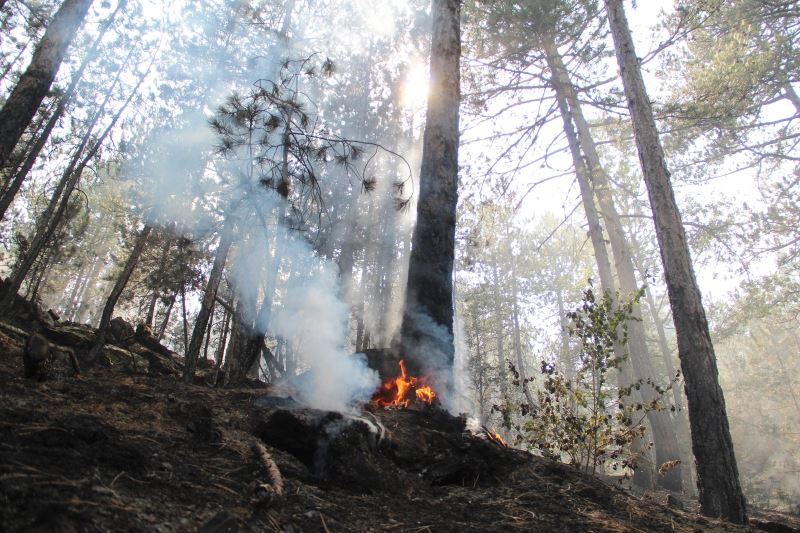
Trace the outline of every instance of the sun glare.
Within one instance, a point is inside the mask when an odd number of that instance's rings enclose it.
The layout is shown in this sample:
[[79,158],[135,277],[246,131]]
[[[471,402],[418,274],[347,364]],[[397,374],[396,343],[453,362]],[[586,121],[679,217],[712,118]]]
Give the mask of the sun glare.
[[427,101],[429,86],[429,73],[426,63],[416,60],[412,60],[407,73],[403,88],[403,105],[407,108],[412,109],[418,109],[424,106]]

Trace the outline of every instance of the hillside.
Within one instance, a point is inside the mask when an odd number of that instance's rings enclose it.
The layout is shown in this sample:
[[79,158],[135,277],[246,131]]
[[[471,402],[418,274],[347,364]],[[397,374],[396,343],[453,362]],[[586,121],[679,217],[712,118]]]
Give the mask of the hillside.
[[[403,409],[374,408],[352,417],[304,408],[267,388],[228,390],[210,388],[201,377],[196,384],[186,384],[178,377],[179,360],[140,346],[137,354],[130,339],[107,351],[109,364],[74,376],[71,371],[56,372],[58,354],[47,380],[24,379],[22,359],[26,332],[42,311],[20,309],[14,324],[0,324],[0,530],[7,531],[71,532],[76,531],[412,531],[746,531],[663,504],[661,496],[638,497],[561,464],[502,446],[465,430],[464,421],[432,406]],[[42,328],[49,340],[80,353],[84,349],[77,331],[90,335],[90,328],[62,324],[51,318]],[[259,437],[281,472],[283,496],[275,496],[275,483],[252,449]],[[764,518],[758,523],[769,531],[792,531]]]

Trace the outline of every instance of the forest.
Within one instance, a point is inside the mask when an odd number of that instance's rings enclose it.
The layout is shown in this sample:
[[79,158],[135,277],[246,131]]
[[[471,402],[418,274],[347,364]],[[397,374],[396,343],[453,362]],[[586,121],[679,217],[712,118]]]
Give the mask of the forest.
[[[108,522],[66,526],[23,518],[28,498],[41,499],[36,485],[11,486],[32,473],[23,438],[48,426],[71,434],[100,423],[106,436],[137,417],[77,423],[68,403],[115,394],[116,380],[132,388],[120,402],[191,424],[192,439],[219,423],[223,443],[246,427],[262,440],[237,454],[256,457],[271,481],[257,499],[261,515],[235,516],[240,530],[389,530],[386,515],[353,522],[320,507],[310,526],[302,503],[274,507],[286,481],[311,492],[294,468],[326,483],[381,495],[390,489],[372,479],[399,471],[405,493],[420,489],[414,475],[438,485],[489,483],[486,502],[505,501],[493,492],[506,474],[535,459],[539,473],[591,485],[597,478],[628,495],[670,494],[709,528],[767,523],[791,532],[757,513],[800,514],[800,49],[800,1],[774,0],[0,0],[0,404],[0,446],[24,455],[0,462],[0,502],[15,503],[0,515],[16,531],[104,531]],[[397,525],[409,531],[488,529],[478,522],[438,522],[432,506],[428,524]],[[534,504],[507,527],[552,532]],[[174,530],[232,531],[226,517],[215,525],[193,515]],[[574,522],[574,530],[616,530],[608,523]],[[409,445],[411,426],[422,428],[421,449]],[[661,525],[633,522],[621,530],[660,530]],[[180,407],[155,402],[159,394]]]

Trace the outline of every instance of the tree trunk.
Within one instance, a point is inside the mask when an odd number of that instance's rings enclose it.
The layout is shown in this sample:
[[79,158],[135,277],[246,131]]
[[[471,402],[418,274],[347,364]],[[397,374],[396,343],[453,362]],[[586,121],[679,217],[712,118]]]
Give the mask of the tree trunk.
[[[565,133],[574,165],[589,229],[590,236],[603,292],[611,298],[617,308],[617,292],[607,248],[590,181],[590,171],[581,152],[579,140],[574,127],[573,114],[559,80],[554,76],[551,80],[556,96],[557,104],[561,115]],[[640,465],[634,472],[633,483],[640,488],[649,489],[654,485],[654,468],[650,465]],[[621,367],[619,377],[621,387],[630,387],[634,382],[629,362]],[[646,445],[638,438],[633,444],[633,452],[643,459],[646,455]],[[614,346],[614,351],[620,355],[628,352],[618,339]],[[552,53],[545,53],[548,61],[552,61]],[[636,389],[631,389],[636,400]],[[555,71],[554,66],[550,64],[551,71]]]
[[[578,142],[586,159],[588,174],[600,207],[601,215],[605,223],[622,295],[629,298],[637,293],[638,289],[632,256],[613,198],[609,183],[596,149],[595,143],[583,114],[576,92],[554,42],[550,41],[545,43],[546,56],[555,81],[554,88],[562,93],[568,104],[577,128]],[[644,381],[640,390],[644,402],[659,400],[660,394],[647,383],[648,379],[655,382],[659,377],[651,361],[639,304],[635,304],[632,310],[633,320],[628,321],[628,343],[630,358],[637,378]],[[681,458],[680,448],[676,436],[676,430],[667,411],[649,410],[646,415],[653,431],[657,466]],[[681,469],[674,468],[657,477],[658,484],[665,489],[680,492],[682,488]]]
[[188,350],[188,346],[189,342],[188,337],[188,324],[186,304],[186,294],[185,285],[181,285],[180,291],[181,293],[181,304],[182,316],[183,334],[184,356]]
[[453,270],[458,179],[459,114],[460,92],[460,0],[432,0],[433,24],[429,91],[426,124],[423,139],[423,149],[416,225],[414,229],[408,276],[408,283],[401,335],[401,346],[411,369],[435,375],[444,396],[452,395],[454,351],[453,330]]
[[94,364],[100,355],[105,344],[107,334],[115,307],[137,264],[146,244],[153,227],[146,224],[136,239],[133,249],[127,259],[122,271],[117,279],[113,288],[104,306],[99,326],[96,334],[96,338],[87,358],[87,364],[90,366]]
[[226,308],[222,324],[222,330],[219,337],[215,359],[215,366],[218,370],[220,368],[224,359],[225,350],[231,318],[231,314]]
[[679,356],[684,374],[694,453],[696,459],[701,510],[704,514],[742,524],[747,524],[746,507],[740,484],[722,389],[719,385],[716,359],[679,212],[674,196],[663,151],[621,0],[605,0],[608,16],[625,93],[633,124],[634,135],[651,204],[678,341]]
[[233,241],[233,223],[232,219],[227,219],[224,223],[214,261],[204,293],[200,309],[196,318],[195,324],[185,358],[185,371],[184,376],[186,381],[192,380],[196,366],[196,361],[209,320],[215,304],[217,293],[229,251]]
[[7,210],[15,198],[30,171],[53,130],[62,116],[73,97],[87,67],[96,57],[99,46],[107,31],[110,27],[118,12],[125,7],[126,2],[122,0],[102,26],[99,33],[90,47],[78,69],[73,76],[69,86],[60,99],[56,108],[48,120],[42,132],[38,134],[36,141],[26,155],[24,163],[15,173],[9,185],[0,198],[0,221],[2,221]]
[[41,40],[35,48],[30,64],[17,83],[0,111],[0,168],[4,167],[15,146],[32,120],[41,103],[47,94],[68,48],[77,33],[93,0],[65,0],[54,15]]
[[493,289],[494,311],[496,325],[495,330],[499,368],[499,384],[504,403],[507,396],[507,365],[504,342],[503,313],[500,291],[500,282],[499,269],[496,257],[492,256]]
[[523,392],[529,406],[534,407],[536,403],[529,389],[527,381],[527,370],[523,358],[521,339],[521,333],[519,321],[519,304],[518,300],[519,296],[518,284],[516,270],[516,259],[511,251],[511,258],[512,307],[513,337],[513,345],[521,381]]
[[168,326],[172,311],[174,307],[174,304],[177,298],[177,291],[172,294],[166,310],[165,311],[165,315],[157,333],[157,339],[159,342],[162,340]]
[[27,252],[9,280],[9,292],[0,304],[0,312],[5,312],[10,306],[26,275],[36,259],[52,236],[69,204],[69,199],[81,176],[84,169],[97,153],[107,136],[111,132],[138,90],[145,78],[146,74],[142,76],[137,84],[110,123],[95,142],[91,150],[81,159],[84,150],[91,138],[91,131],[104,110],[110,98],[113,87],[123,71],[124,65],[119,71],[114,82],[107,92],[105,99],[86,131],[81,142],[57,186],[50,203],[37,224],[36,233]]

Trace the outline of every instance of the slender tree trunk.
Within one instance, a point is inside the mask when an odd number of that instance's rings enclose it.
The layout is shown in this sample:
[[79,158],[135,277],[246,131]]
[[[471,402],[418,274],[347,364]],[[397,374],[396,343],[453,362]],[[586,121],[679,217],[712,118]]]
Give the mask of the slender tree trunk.
[[126,0],[119,2],[117,8],[106,20],[79,67],[73,76],[69,86],[60,99],[56,108],[49,118],[42,132],[38,134],[35,142],[32,147],[27,153],[23,164],[14,174],[13,178],[0,197],[0,221],[4,219],[7,210],[15,198],[27,176],[58,122],[64,114],[68,105],[72,100],[78,86],[88,65],[95,59],[99,46],[107,31],[112,24],[118,12],[126,6]]
[[31,42],[27,42],[18,52],[16,56],[10,61],[6,67],[0,74],[0,82],[6,78],[13,68],[23,55]]
[[[586,216],[602,289],[614,301],[614,307],[618,306],[616,286],[599,216],[596,206],[590,180],[590,172],[580,148],[580,143],[574,127],[573,114],[559,81],[554,76],[552,80],[555,91],[557,103],[562,119],[565,134],[576,171],[576,175]],[[654,485],[654,468],[650,465],[640,465],[634,472],[633,483],[640,488],[649,489]],[[630,387],[634,382],[629,362],[620,369],[620,383],[622,387]],[[638,438],[633,444],[633,453],[642,458],[646,458],[646,445]],[[628,352],[618,339],[614,346],[614,351],[620,355]],[[547,58],[551,60],[551,54],[547,54]],[[634,395],[636,395],[635,389],[631,389]]]
[[521,381],[523,392],[529,406],[534,406],[536,403],[529,389],[527,381],[527,371],[523,356],[519,318],[519,293],[516,269],[516,259],[511,251],[511,261],[512,307],[513,337],[513,345]]
[[401,335],[402,351],[409,356],[409,370],[420,370],[436,376],[445,397],[452,395],[454,353],[453,330],[453,273],[458,175],[459,119],[460,87],[460,0],[432,0],[433,26],[431,51],[430,84],[423,147],[416,225],[414,229],[408,276],[408,283]]
[[212,332],[214,325],[215,325],[214,318],[216,306],[212,307],[212,308],[207,328],[206,329],[206,334],[204,346],[203,351],[203,359],[204,365],[208,359],[208,355]]
[[126,261],[122,271],[117,279],[113,288],[104,306],[99,326],[96,334],[96,338],[87,358],[87,362],[89,366],[93,365],[98,359],[105,345],[107,335],[110,323],[113,315],[114,309],[137,264],[152,231],[152,226],[146,224],[135,241],[134,246]]
[[172,311],[174,307],[175,302],[177,298],[177,290],[172,295],[165,311],[165,315],[157,333],[157,339],[159,342],[162,340],[168,326]]
[[[78,183],[85,168],[94,157],[127,108],[149,72],[148,68],[104,131],[95,142],[91,150],[76,164],[89,139],[94,122],[88,128],[80,146],[76,152],[54,193],[50,203],[37,226],[37,232],[28,251],[16,269],[9,282],[9,292],[0,304],[0,313],[5,312],[10,306],[14,296],[19,289],[31,266],[52,236],[69,204],[70,197]],[[109,89],[104,104],[109,100],[111,88]],[[105,106],[103,105],[95,116],[99,116]],[[154,64],[151,60],[150,67]]]
[[[550,68],[555,79],[554,88],[562,93],[570,108],[577,130],[579,144],[586,159],[588,175],[594,185],[594,189],[606,227],[622,294],[631,298],[638,290],[632,255],[613,199],[609,181],[602,166],[593,138],[583,114],[576,92],[553,41],[546,42],[544,46]],[[640,392],[645,402],[657,401],[660,395],[647,381],[659,378],[651,361],[639,304],[634,304],[632,312],[633,320],[628,321],[628,344],[631,362],[637,377],[643,382]],[[681,458],[680,448],[671,419],[667,411],[649,410],[646,415],[653,431],[657,466]],[[661,487],[677,492],[682,490],[681,469],[674,468],[656,478]]]
[[675,199],[658,133],[621,0],[605,0],[610,25],[641,164],[651,203],[678,343],[679,355],[685,379],[694,454],[696,458],[701,511],[708,516],[720,517],[735,523],[747,524],[746,505],[740,484],[722,389],[719,385],[716,360],[683,226]]
[[571,360],[570,355],[568,328],[564,299],[560,289],[556,289],[555,291],[559,316],[560,331],[561,351],[560,358],[565,369],[565,376],[570,382],[575,376],[574,361]]
[[188,337],[188,323],[186,306],[186,302],[185,285],[181,285],[180,291],[181,293],[181,303],[183,332],[183,336],[184,354],[186,354],[188,350],[188,346],[189,342]]
[[215,366],[218,370],[223,363],[229,328],[230,326],[231,314],[226,308],[225,311],[222,326],[222,330],[219,337],[215,360]]
[[189,345],[186,351],[184,380],[189,381],[193,378],[196,365],[196,361],[209,320],[215,304],[217,293],[229,251],[233,241],[233,221],[229,218],[224,223],[214,261],[206,286],[200,309],[197,316]]
[[78,31],[93,0],[64,0],[48,26],[41,40],[35,48],[30,64],[17,83],[0,111],[0,168],[5,166],[14,148],[30,123],[49,90],[68,48]]
[[504,327],[503,320],[504,314],[500,291],[500,279],[498,263],[496,257],[492,254],[493,294],[494,312],[496,324],[495,332],[499,365],[499,382],[501,394],[504,401],[507,396],[507,365],[504,342]]

